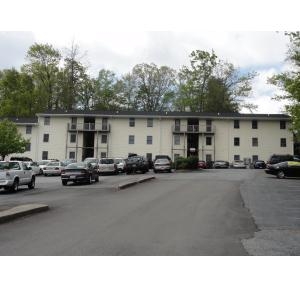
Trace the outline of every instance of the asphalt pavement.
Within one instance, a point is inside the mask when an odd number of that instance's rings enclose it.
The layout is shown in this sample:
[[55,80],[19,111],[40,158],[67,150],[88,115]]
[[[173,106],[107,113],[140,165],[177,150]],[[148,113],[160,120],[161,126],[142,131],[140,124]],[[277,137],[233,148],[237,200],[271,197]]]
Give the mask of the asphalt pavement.
[[[17,193],[0,193],[0,206],[5,207],[37,202],[49,205],[49,211],[31,216],[27,216],[9,223],[0,224],[0,255],[211,255],[299,255],[300,195],[299,188],[300,180],[294,179],[279,180],[261,170],[248,169],[244,170],[224,169],[226,170],[204,170],[197,172],[155,174],[156,179],[120,190],[116,188],[119,184],[139,179],[145,175],[122,175],[101,177],[100,182],[89,185],[76,185],[62,186],[59,177],[38,177],[36,189],[30,190],[23,188]],[[146,175],[153,176],[152,172]]]

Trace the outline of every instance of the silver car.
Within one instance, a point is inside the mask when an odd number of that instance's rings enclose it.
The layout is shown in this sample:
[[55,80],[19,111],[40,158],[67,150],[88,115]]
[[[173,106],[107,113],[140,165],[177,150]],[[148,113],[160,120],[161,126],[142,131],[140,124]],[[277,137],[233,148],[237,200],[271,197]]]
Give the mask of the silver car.
[[125,172],[126,164],[125,160],[122,158],[116,158],[114,159],[116,166],[117,164],[117,168],[119,172]]
[[153,169],[154,173],[165,171],[169,172],[173,172],[171,170],[171,161],[166,158],[160,158],[156,160],[155,160]]
[[43,168],[43,172],[44,176],[53,175],[58,175],[60,176],[62,171],[64,170],[66,166],[61,162],[51,162]]
[[99,162],[99,173],[102,174],[118,174],[118,170],[117,165],[115,162],[113,158],[101,158]]

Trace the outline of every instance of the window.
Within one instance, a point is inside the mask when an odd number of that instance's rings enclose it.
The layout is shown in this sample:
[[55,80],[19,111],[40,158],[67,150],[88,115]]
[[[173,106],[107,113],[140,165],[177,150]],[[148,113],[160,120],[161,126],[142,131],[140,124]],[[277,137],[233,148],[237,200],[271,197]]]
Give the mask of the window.
[[175,119],[175,131],[180,131],[180,119]]
[[101,137],[101,143],[106,144],[107,142],[107,135],[105,134],[104,133]]
[[180,135],[174,135],[174,145],[180,145]]
[[240,160],[240,155],[234,155],[234,161],[236,161]]
[[152,136],[147,136],[147,144],[150,144],[148,145],[152,144],[152,139],[153,141]]
[[31,134],[32,132],[32,126],[31,125],[27,125],[26,128],[26,134]]
[[239,120],[234,120],[234,127],[235,129],[239,129],[240,128],[239,125]]
[[175,160],[180,157],[180,154],[174,154],[174,160]]
[[252,129],[258,129],[258,124],[257,120],[252,120]]
[[208,146],[212,145],[212,137],[206,137],[206,145]]
[[76,134],[74,133],[73,132],[70,136],[70,143],[76,143]]
[[281,122],[280,120],[280,129],[286,129],[286,121],[282,120]]
[[239,146],[240,144],[240,138],[239,137],[235,137],[234,140],[234,146]]
[[258,155],[252,155],[252,161],[253,163],[257,161],[258,161]]
[[106,158],[107,155],[106,152],[101,152],[100,158],[101,157],[102,158]]
[[206,162],[211,162],[212,160],[212,155],[210,154],[206,154]]
[[42,151],[42,160],[48,160],[48,151]]
[[129,135],[129,144],[134,144],[134,135]]
[[48,116],[44,117],[44,125],[50,125],[50,118],[51,117]]
[[25,148],[26,150],[24,151],[31,151],[31,143],[27,143]]
[[153,119],[152,118],[148,118],[147,121],[147,127],[153,127]]
[[70,151],[69,154],[69,159],[75,159],[75,152],[74,151]]
[[286,147],[286,138],[281,138],[280,141],[280,146],[282,147]]
[[206,120],[206,132],[211,132],[212,130],[212,121],[210,120]]
[[107,131],[108,129],[108,119],[107,118],[103,118],[102,121],[102,129],[103,131]]
[[152,161],[152,153],[146,153],[146,158],[150,161]]
[[135,118],[129,118],[129,126],[131,127],[135,127]]
[[253,147],[257,147],[258,145],[258,138],[252,138],[252,145]]
[[43,142],[49,142],[49,134],[44,134],[43,137]]

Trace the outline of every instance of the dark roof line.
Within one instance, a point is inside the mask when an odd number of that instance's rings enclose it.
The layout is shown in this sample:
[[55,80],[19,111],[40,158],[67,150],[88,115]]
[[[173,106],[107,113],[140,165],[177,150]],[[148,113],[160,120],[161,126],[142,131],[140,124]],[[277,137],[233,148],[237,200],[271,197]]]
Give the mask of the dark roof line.
[[175,116],[182,117],[202,117],[225,118],[269,118],[267,117],[274,118],[285,118],[289,119],[290,117],[285,114],[263,114],[241,113],[211,112],[190,112],[168,111],[156,111],[152,112],[138,111],[92,111],[84,110],[86,111],[80,110],[56,110],[54,111],[47,111],[43,113],[37,113],[38,116],[57,115],[97,115],[116,116],[120,115],[121,116],[146,116],[177,117]]
[[38,117],[0,117],[0,121],[3,120],[7,119],[8,120],[17,124],[19,123],[20,124],[37,124],[38,122]]

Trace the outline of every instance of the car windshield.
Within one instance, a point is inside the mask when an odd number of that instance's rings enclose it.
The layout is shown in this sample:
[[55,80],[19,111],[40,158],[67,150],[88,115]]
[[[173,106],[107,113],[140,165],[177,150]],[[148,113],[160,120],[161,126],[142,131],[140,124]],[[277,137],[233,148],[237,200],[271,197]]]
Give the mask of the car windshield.
[[78,162],[80,163],[72,163],[67,166],[67,169],[82,169],[87,168],[88,164],[83,162]]
[[99,161],[95,158],[88,158],[84,160],[84,163],[96,163]]
[[155,164],[160,163],[164,163],[169,164],[169,160],[167,159],[161,158],[163,159],[157,159],[155,162]]
[[38,162],[38,165],[46,165],[51,161],[46,160],[48,161],[42,161]]
[[60,166],[59,162],[51,162],[46,166]]
[[110,159],[108,158],[106,159],[100,159],[100,164],[113,164],[114,163],[114,159]]

